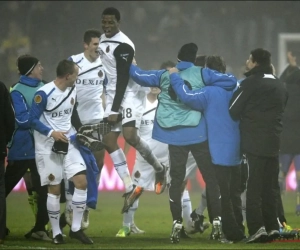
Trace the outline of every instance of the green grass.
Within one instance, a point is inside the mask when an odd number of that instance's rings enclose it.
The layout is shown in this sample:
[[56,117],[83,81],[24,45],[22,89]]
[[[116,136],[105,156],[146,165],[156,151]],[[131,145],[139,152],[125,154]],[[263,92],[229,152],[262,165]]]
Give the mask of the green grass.
[[[180,244],[171,244],[169,239],[172,223],[171,213],[169,209],[168,196],[167,191],[161,195],[157,195],[151,192],[144,192],[140,200],[140,207],[137,212],[135,217],[135,221],[138,227],[146,231],[145,235],[132,235],[126,238],[116,238],[115,235],[122,224],[122,216],[120,212],[123,202],[122,193],[118,192],[105,192],[99,194],[98,205],[97,210],[92,210],[90,214],[90,227],[85,231],[94,241],[94,245],[84,245],[67,237],[65,245],[56,246],[48,242],[43,242],[25,239],[24,234],[28,232],[33,224],[33,215],[28,204],[26,193],[11,193],[7,200],[7,225],[11,231],[4,244],[0,249],[36,249],[40,248],[49,249],[115,249],[292,249],[299,248],[299,242],[256,244],[223,244],[213,241],[208,240],[210,228],[203,234],[199,234],[192,235],[192,239],[181,239]],[[293,227],[300,227],[300,218],[295,215],[295,193],[287,193],[284,197],[284,203],[287,217],[289,224]],[[192,192],[191,197],[194,209],[198,205],[200,193]],[[68,235],[68,228],[66,227],[63,232]]]

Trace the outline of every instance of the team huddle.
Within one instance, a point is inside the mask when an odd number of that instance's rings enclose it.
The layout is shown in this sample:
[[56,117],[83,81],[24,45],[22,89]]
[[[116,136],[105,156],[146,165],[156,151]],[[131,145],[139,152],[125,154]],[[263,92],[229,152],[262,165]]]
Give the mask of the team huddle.
[[[106,150],[112,160],[114,167],[125,186],[122,226],[115,237],[126,237],[133,233],[141,234],[146,233],[135,225],[134,216],[139,204],[139,199],[144,190],[153,191],[159,196],[168,188],[172,223],[170,238],[171,243],[178,243],[181,238],[197,232],[203,233],[211,224],[210,240],[226,243],[243,242],[247,243],[272,241],[278,237],[280,228],[288,228],[284,215],[278,182],[279,166],[278,157],[279,145],[278,136],[281,131],[281,119],[287,99],[287,94],[283,85],[274,75],[269,52],[262,49],[252,50],[248,60],[246,78],[239,82],[234,75],[226,73],[226,64],[221,56],[207,56],[200,62],[201,57],[197,57],[198,47],[193,43],[184,44],[177,54],[178,63],[163,66],[158,70],[142,70],[136,65],[134,44],[120,29],[120,12],[111,6],[102,12],[102,23],[103,35],[98,29],[89,29],[84,34],[84,52],[72,56],[59,62],[56,69],[56,79],[48,83],[42,81],[43,67],[38,59],[29,55],[20,56],[17,62],[21,80],[10,90],[16,118],[16,128],[8,148],[8,164],[5,178],[9,178],[18,164],[24,166],[7,190],[7,195],[29,167],[38,196],[35,227],[26,236],[59,244],[65,243],[62,229],[67,223],[70,227],[69,237],[86,244],[93,244],[93,240],[83,231],[89,226],[89,211],[96,208],[100,176]],[[190,199],[186,184],[188,179],[197,167],[201,173],[206,185],[199,207],[192,211]],[[121,132],[128,147],[134,147],[137,153],[133,172],[129,172],[124,150],[116,143]],[[204,222],[203,211],[207,207],[210,222]],[[65,210],[61,215],[60,204],[65,195]],[[49,221],[51,226],[52,239],[46,229]],[[242,214],[242,199],[246,207],[246,213]],[[245,222],[247,222],[249,237],[245,234]]]

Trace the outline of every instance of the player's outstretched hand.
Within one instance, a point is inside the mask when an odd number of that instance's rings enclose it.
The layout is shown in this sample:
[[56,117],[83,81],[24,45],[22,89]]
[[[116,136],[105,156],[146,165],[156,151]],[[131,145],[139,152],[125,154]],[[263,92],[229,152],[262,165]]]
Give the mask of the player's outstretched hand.
[[67,143],[68,143],[68,138],[65,136],[66,132],[57,131],[53,131],[51,134],[51,138],[52,136],[55,140],[56,141],[61,141]]

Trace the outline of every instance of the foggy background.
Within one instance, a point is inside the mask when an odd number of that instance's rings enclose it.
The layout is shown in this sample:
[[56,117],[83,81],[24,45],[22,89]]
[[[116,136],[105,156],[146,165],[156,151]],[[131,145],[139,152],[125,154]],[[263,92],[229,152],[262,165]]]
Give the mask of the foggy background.
[[[98,28],[102,33],[101,22],[101,13],[107,7],[116,7],[121,12],[121,24],[120,29],[135,43],[137,64],[143,69],[158,69],[162,62],[169,60],[176,62],[177,52],[184,43],[195,42],[198,46],[198,54],[215,55],[223,56],[227,64],[227,71],[235,74],[238,78],[242,78],[245,62],[251,50],[260,47],[271,51],[273,64],[277,69],[278,63],[278,33],[300,33],[300,1],[174,1],[63,1],[0,1],[0,8],[1,19],[0,26],[0,79],[8,86],[18,81],[16,62],[18,56],[25,53],[31,54],[40,60],[44,68],[44,79],[51,82],[55,77],[55,69],[58,62],[62,59],[83,52],[83,33],[90,28]],[[300,51],[300,43],[288,45]]]

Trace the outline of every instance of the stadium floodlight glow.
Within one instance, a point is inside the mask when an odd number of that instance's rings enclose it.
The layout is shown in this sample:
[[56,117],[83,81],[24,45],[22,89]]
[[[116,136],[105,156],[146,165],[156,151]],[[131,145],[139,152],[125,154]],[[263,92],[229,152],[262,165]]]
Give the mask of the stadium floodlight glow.
[[279,33],[278,38],[278,76],[281,74],[287,65],[287,56],[288,48],[287,43],[290,42],[300,42],[300,33]]

